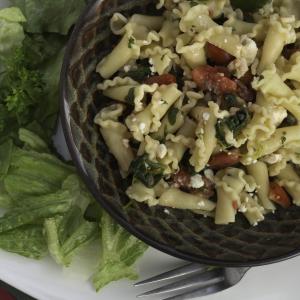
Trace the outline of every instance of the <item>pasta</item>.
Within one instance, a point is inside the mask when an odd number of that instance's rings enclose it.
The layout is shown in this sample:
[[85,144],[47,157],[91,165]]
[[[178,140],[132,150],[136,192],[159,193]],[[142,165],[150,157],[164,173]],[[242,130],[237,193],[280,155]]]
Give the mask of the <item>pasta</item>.
[[100,132],[111,153],[117,160],[122,176],[133,179],[126,192],[129,198],[147,205],[189,210],[201,217],[212,217],[216,224],[225,225],[235,222],[238,213],[242,215],[253,227],[264,220],[269,213],[276,213],[279,207],[288,208],[291,204],[300,205],[300,89],[300,51],[299,16],[294,16],[295,5],[289,0],[272,1],[250,14],[234,8],[228,0],[157,0],[156,7],[161,14],[148,15],[134,14],[130,16],[115,12],[110,21],[110,30],[120,38],[117,44],[97,65],[96,71],[102,76],[97,88],[104,97],[98,100],[105,102],[107,98],[117,103],[103,107],[95,118],[95,122],[100,128]]

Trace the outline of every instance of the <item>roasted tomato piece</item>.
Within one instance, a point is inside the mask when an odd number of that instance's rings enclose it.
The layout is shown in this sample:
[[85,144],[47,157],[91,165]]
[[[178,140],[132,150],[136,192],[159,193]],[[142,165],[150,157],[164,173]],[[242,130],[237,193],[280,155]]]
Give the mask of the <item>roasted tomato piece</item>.
[[291,204],[290,198],[284,188],[283,188],[278,184],[275,182],[271,182],[270,184],[270,188],[269,195],[270,199],[274,202],[285,208],[288,208]]
[[233,56],[222,49],[208,42],[207,42],[205,46],[206,57],[208,58],[211,63],[216,65],[227,66],[233,59],[234,61],[234,56]]
[[208,163],[209,167],[215,170],[221,169],[232,166],[240,162],[240,154],[238,150],[232,150],[228,152],[221,152],[212,156],[209,161]]
[[146,84],[152,84],[156,83],[160,85],[168,85],[174,83],[176,83],[176,77],[174,75],[170,74],[162,74],[164,75],[159,75],[150,77],[147,79],[145,81]]
[[235,93],[237,90],[237,83],[224,75],[224,73],[219,71],[217,67],[213,67],[206,65],[198,67],[192,71],[192,77],[200,89],[213,92],[218,95],[223,94]]

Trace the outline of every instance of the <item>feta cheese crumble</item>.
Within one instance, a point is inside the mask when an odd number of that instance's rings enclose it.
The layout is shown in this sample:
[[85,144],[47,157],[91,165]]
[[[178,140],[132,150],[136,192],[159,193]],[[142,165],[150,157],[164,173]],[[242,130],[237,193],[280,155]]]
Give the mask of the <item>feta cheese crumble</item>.
[[197,174],[193,176],[190,179],[190,186],[193,188],[200,188],[204,186],[204,182],[201,175]]
[[157,156],[161,159],[162,159],[166,156],[167,152],[167,148],[164,144],[160,144],[157,149]]
[[139,128],[142,134],[143,133],[145,132],[146,124],[145,123],[141,123],[139,124]]

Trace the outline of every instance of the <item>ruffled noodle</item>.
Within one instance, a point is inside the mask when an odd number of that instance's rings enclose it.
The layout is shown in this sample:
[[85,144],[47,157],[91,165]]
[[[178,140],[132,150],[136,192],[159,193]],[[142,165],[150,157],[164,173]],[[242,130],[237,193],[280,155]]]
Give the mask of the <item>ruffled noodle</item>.
[[288,62],[288,70],[283,74],[282,79],[283,81],[288,80],[294,80],[298,82],[300,82],[300,52],[295,52],[297,53],[294,53]]
[[[116,72],[125,65],[131,60],[134,60],[138,58],[140,54],[140,44],[136,43],[136,39],[134,36],[134,31],[131,24],[126,24],[127,29],[123,37],[117,46],[105,57],[97,64],[96,70],[102,77],[106,79],[113,75]],[[159,36],[158,39],[159,41]]]
[[269,169],[269,172],[270,176],[277,176],[286,166],[289,161],[297,165],[300,165],[300,156],[298,150],[299,152],[299,144],[297,148],[297,152],[295,147],[279,149],[276,153],[273,154],[277,155],[281,155],[281,159],[275,163],[274,164],[270,164],[268,165]]
[[161,125],[160,121],[169,109],[182,94],[177,88],[177,84],[173,84],[169,85],[163,85],[158,88],[154,93],[151,101],[149,105],[143,110],[137,113],[133,113],[126,118],[125,122],[127,126],[132,133],[134,138],[139,141],[143,140],[144,135],[147,135],[151,132],[156,132]]
[[210,16],[210,12],[208,6],[200,4],[190,8],[181,18],[179,25],[180,30],[183,32],[193,36],[194,34],[218,25],[218,24],[213,21]]
[[206,56],[204,46],[205,46],[205,42],[193,42],[191,38],[188,34],[185,33],[178,36],[176,40],[176,52],[182,55],[187,65],[191,68],[195,68],[201,65],[205,65],[206,63]]
[[115,100],[125,102],[129,92],[134,87],[134,99],[133,97],[134,109],[137,113],[138,112],[144,109],[144,105],[143,101],[145,98],[146,94],[152,94],[158,89],[158,84],[146,85],[148,84],[140,84],[128,77],[123,78],[119,77],[116,77],[112,80],[105,80],[102,84],[98,84],[98,89],[103,91],[104,95]]
[[239,207],[239,211],[243,212],[244,216],[246,217],[248,221],[251,225],[255,226],[260,222],[264,220],[264,212],[265,212],[264,208],[260,205],[259,205],[257,196],[252,196],[248,193],[244,192],[242,192],[241,197],[241,206]]
[[179,26],[179,20],[174,20],[174,15],[170,12],[166,11],[164,15],[165,16],[165,20],[160,31],[159,32],[160,38],[161,36],[162,46],[165,47],[170,47],[175,45],[176,43],[176,38],[179,34],[180,33]]
[[150,206],[154,206],[158,204],[158,199],[156,199],[155,190],[152,188],[148,188],[139,181],[135,181],[131,186],[127,188],[126,193],[128,197],[138,202],[144,202],[148,204]]
[[213,115],[218,119],[224,119],[224,118],[229,116],[231,114],[228,111],[224,110],[220,110],[220,108],[218,104],[214,102],[210,101],[209,103],[208,101],[208,105]]
[[269,97],[268,100],[270,103],[274,103],[276,105],[284,107],[287,111],[289,111],[299,122],[300,120],[300,95],[298,96],[292,95],[294,96],[288,97]]
[[113,104],[113,105],[103,108],[96,116],[94,120],[95,123],[100,126],[100,130],[104,140],[110,151],[118,162],[120,168],[121,176],[126,177],[130,165],[134,157],[132,150],[130,146],[124,144],[124,140],[128,141],[131,137],[125,125],[119,122],[118,119],[123,113],[125,106],[120,104]]
[[156,45],[151,45],[149,46],[144,48],[141,53],[141,58],[149,58],[149,62],[153,65],[153,71],[158,73],[160,75],[166,73],[168,73],[172,67],[174,63],[179,64],[179,58],[177,54],[173,53],[170,49],[161,47]]
[[116,35],[123,35],[125,32],[125,27],[128,22],[128,20],[125,16],[120,13],[114,13],[111,19],[110,20],[110,27],[112,32]]
[[264,96],[266,99],[268,96],[281,97],[290,97],[294,95],[293,91],[286,85],[277,72],[276,68],[274,64],[272,64],[268,70],[266,70],[262,73],[262,77],[257,77],[252,83],[253,88],[256,90],[261,92]]
[[151,111],[153,115],[151,130],[151,132],[156,132],[159,128],[161,124],[160,119],[165,115],[168,110],[182,94],[182,92],[181,91],[177,89],[177,85],[175,84],[170,84],[172,85],[164,86],[164,85],[159,87],[159,88],[154,94],[151,101]]
[[298,175],[291,164],[287,164],[285,168],[281,170],[279,174],[278,175],[279,180],[279,184],[283,186],[291,196],[293,199],[293,203],[298,206],[300,206],[300,201],[299,197],[300,189],[300,179]]
[[[208,162],[217,144],[216,133],[215,126],[217,122],[217,118],[215,117],[211,108],[201,107],[196,107],[191,111],[191,115],[199,122],[196,129],[196,134],[197,138],[195,142],[195,146],[191,152],[192,155],[190,159],[190,163],[194,168],[197,173],[204,169]],[[208,115],[208,119],[203,116]]]
[[203,210],[209,211],[213,211],[215,208],[215,203],[207,199],[201,194],[192,194],[184,192],[179,189],[172,187],[167,190],[164,191],[164,192],[159,199],[159,205],[175,208],[180,209],[185,209],[194,210],[200,208]]
[[260,73],[269,68],[277,60],[286,44],[294,43],[296,41],[295,24],[295,17],[283,18],[275,14],[270,17],[270,25],[264,44],[260,64],[258,70],[259,74]]
[[179,163],[181,160],[185,152],[189,148],[194,148],[194,139],[196,127],[196,123],[188,117],[186,117],[183,125],[178,132],[176,136],[171,134],[167,135],[167,140],[168,139],[166,143],[167,147],[167,154],[165,158],[160,161],[170,168],[165,172],[170,173],[178,170]]
[[[281,107],[272,105],[260,106],[255,104],[251,106],[251,110],[254,114],[251,120],[243,131],[243,135],[249,140],[252,141],[256,140],[258,142],[262,142],[270,138],[274,133],[278,125],[282,123],[282,121],[286,118],[287,114],[285,109]],[[273,115],[269,113],[273,110]]]
[[232,28],[228,27],[219,26],[215,26],[199,33],[199,34],[195,36],[195,41],[200,42],[205,42],[207,41],[220,48],[237,58],[246,58],[248,65],[251,65],[256,57],[258,50],[256,43],[251,39],[245,35],[240,36],[232,33]]
[[243,190],[248,192],[252,192],[256,189],[256,185],[255,181],[253,177],[246,174],[243,170],[236,168],[227,168],[218,172],[215,177],[218,197],[218,200],[216,208],[216,215],[215,220],[216,224],[227,224],[235,221],[235,217],[236,211],[233,206],[233,202],[234,200],[238,209],[241,205],[241,194]]

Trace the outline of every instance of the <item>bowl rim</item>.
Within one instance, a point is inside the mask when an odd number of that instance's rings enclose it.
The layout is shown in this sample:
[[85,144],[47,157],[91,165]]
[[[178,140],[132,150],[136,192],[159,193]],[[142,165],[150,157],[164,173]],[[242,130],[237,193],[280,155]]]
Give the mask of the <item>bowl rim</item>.
[[96,200],[110,215],[114,219],[124,228],[136,237],[152,247],[165,253],[184,260],[202,264],[225,267],[247,267],[260,266],[278,262],[298,256],[300,253],[300,248],[294,250],[282,255],[275,256],[271,258],[263,259],[258,259],[245,262],[234,261],[196,256],[174,249],[167,245],[161,244],[137,229],[131,224],[129,223],[111,206],[99,195],[96,185],[86,172],[81,162],[79,149],[78,150],[72,137],[67,99],[68,98],[67,79],[68,70],[73,50],[80,32],[85,24],[86,17],[93,8],[105,1],[106,0],[97,0],[91,2],[81,14],[75,26],[68,42],[64,56],[63,63],[60,75],[60,113],[59,117],[62,125],[63,131],[67,146],[78,173]]

